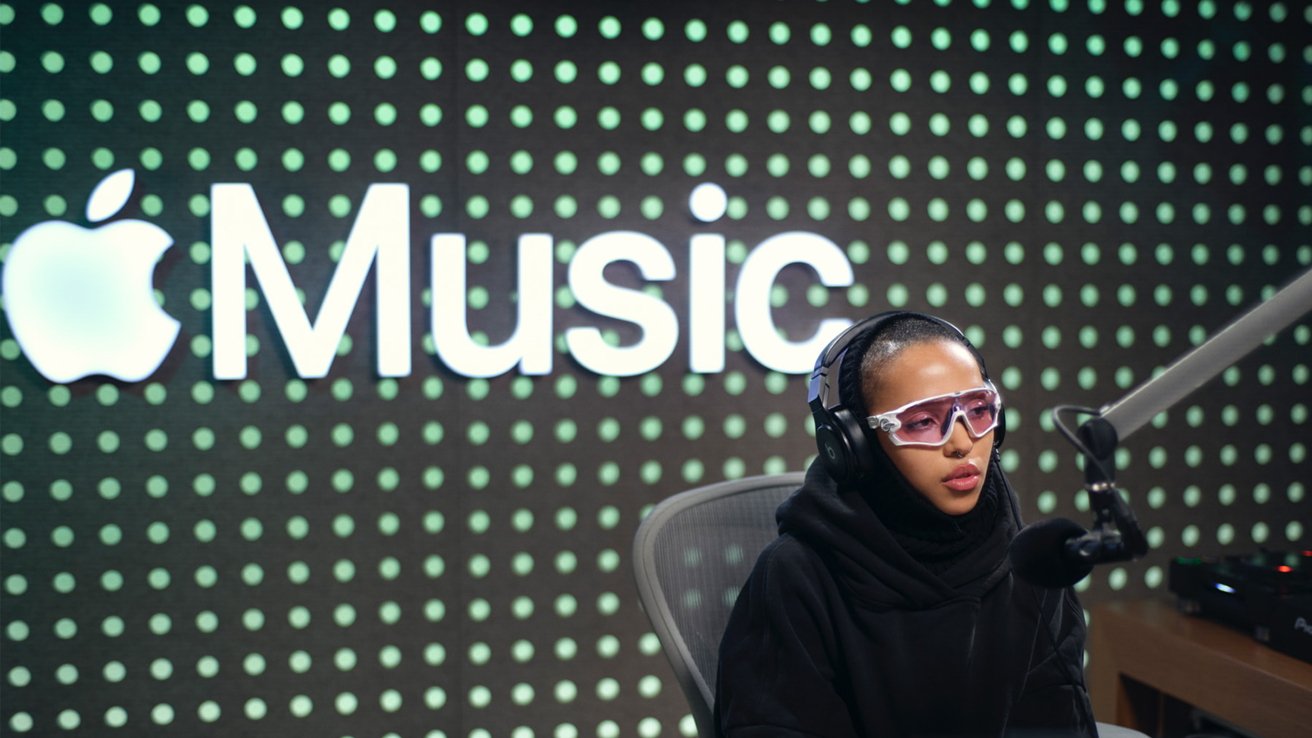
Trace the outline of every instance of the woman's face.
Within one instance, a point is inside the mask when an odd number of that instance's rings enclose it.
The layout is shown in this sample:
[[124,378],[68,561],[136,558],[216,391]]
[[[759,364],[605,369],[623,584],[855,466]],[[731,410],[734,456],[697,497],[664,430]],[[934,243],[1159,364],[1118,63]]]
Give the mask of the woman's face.
[[[916,490],[942,512],[952,515],[960,515],[971,511],[978,501],[988,467],[994,436],[993,430],[976,440],[970,436],[963,419],[959,418],[954,422],[947,443],[938,447],[895,445],[884,431],[875,431],[878,441],[895,466]],[[921,399],[981,387],[984,382],[977,363],[969,350],[958,342],[944,340],[912,344],[904,349],[885,365],[870,400],[869,415],[876,415]]]

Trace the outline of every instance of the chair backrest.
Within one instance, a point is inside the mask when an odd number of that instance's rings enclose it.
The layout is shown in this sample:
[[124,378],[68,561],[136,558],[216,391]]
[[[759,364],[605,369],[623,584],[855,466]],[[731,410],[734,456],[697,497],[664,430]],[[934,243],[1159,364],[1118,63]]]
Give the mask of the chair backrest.
[[669,659],[689,705],[701,736],[714,736],[712,717],[719,642],[741,585],[745,582],[761,550],[777,536],[775,508],[803,483],[803,471],[720,482],[681,493],[658,503],[640,525],[635,535],[633,559],[640,600]]

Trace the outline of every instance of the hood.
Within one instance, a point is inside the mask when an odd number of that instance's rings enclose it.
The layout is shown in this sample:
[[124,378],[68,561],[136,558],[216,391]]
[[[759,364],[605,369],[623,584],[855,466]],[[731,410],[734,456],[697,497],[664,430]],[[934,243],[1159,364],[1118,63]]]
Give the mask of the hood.
[[[980,596],[1009,573],[1008,545],[1021,526],[1018,501],[1000,466],[997,451],[992,452],[977,510],[960,517],[974,516],[972,533],[959,529],[952,517],[938,512],[911,489],[884,454],[876,450],[878,472],[874,478],[849,485],[838,485],[818,460],[808,469],[803,486],[778,507],[776,515],[780,533],[794,536],[816,549],[857,600],[874,609],[927,609],[957,598]],[[906,511],[911,511],[917,524],[934,521],[937,537],[963,548],[944,566],[936,567],[910,552],[915,549],[897,523],[907,520]],[[901,500],[898,521],[892,520],[896,506],[891,510],[888,500]]]

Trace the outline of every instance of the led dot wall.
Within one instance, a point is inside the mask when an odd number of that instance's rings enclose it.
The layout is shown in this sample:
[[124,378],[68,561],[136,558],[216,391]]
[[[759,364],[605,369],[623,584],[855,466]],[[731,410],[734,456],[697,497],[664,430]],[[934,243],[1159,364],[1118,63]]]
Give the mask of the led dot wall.
[[[1030,517],[1087,518],[1075,455],[1045,419],[1053,405],[1111,403],[1312,265],[1312,14],[1307,3],[1004,1],[754,3],[470,2],[376,4],[344,0],[334,4],[0,2],[0,250],[6,277],[0,340],[3,730],[12,735],[691,736],[686,706],[635,598],[628,547],[644,510],[677,491],[722,479],[803,468],[814,454],[803,376],[819,331],[891,307],[934,311],[963,326],[985,353],[1011,407],[1005,461]],[[1301,318],[1123,444],[1119,475],[1153,547],[1141,562],[1101,568],[1081,584],[1084,602],[1165,594],[1169,558],[1308,546],[1309,319]],[[718,185],[727,199],[695,209],[689,198],[698,184]]]

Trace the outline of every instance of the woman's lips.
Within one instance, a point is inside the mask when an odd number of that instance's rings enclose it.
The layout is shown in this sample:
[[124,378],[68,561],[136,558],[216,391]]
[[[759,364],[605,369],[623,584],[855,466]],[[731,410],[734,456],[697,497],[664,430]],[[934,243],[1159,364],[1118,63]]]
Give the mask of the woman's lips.
[[981,474],[979,470],[974,464],[962,464],[941,481],[948,487],[956,491],[967,492],[976,489]]

